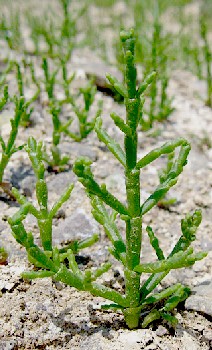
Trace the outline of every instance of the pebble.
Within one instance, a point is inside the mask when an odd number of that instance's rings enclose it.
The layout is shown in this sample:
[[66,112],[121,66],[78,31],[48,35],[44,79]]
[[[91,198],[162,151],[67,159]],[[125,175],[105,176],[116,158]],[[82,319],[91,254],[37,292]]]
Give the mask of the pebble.
[[49,181],[48,182],[48,191],[56,193],[57,195],[61,195],[66,189],[67,187],[71,185],[71,183],[76,182],[76,178],[73,172],[62,172],[58,174],[51,177]]
[[83,209],[77,209],[72,215],[68,217],[63,221],[61,221],[57,227],[53,228],[53,244],[60,244],[60,243],[72,240],[88,238],[89,237],[93,234],[97,232],[98,232],[98,227],[96,222],[87,215],[86,214]]
[[212,316],[212,282],[211,282],[207,284],[205,283],[195,287],[192,292],[196,294],[192,294],[186,301],[185,304],[185,308],[189,310],[193,310],[197,311],[202,312],[207,315]]
[[159,326],[156,331],[156,335],[160,337],[165,336],[163,335],[168,334],[168,331],[164,326],[160,325]]

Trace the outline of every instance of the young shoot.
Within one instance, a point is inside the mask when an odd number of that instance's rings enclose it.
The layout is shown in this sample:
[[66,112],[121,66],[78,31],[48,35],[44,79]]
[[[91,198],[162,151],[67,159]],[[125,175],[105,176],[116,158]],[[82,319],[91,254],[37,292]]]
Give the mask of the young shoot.
[[[50,210],[48,202],[48,190],[45,178],[45,167],[42,160],[43,156],[43,145],[41,141],[37,143],[34,138],[30,137],[27,144],[26,149],[30,158],[36,179],[36,194],[38,205],[38,209],[14,188],[11,190],[14,196],[20,204],[20,208],[8,221],[11,227],[13,235],[19,244],[25,247],[28,254],[28,260],[38,268],[43,268],[36,271],[32,271],[28,273],[24,273],[23,276],[29,278],[36,278],[53,276],[58,270],[65,259],[68,259],[70,266],[72,263],[75,270],[77,267],[74,256],[76,254],[82,249],[88,247],[97,241],[98,235],[94,234],[93,236],[82,241],[75,241],[66,247],[59,249],[53,247],[52,238],[52,221],[54,217],[63,204],[69,199],[74,186],[71,184],[60,197]],[[40,234],[41,247],[35,244],[33,236],[31,232],[27,232],[24,226],[24,220],[28,214],[32,214],[36,219]]]
[[79,127],[79,132],[76,134],[72,132],[71,132],[67,129],[63,132],[76,141],[80,141],[88,136],[93,130],[94,129],[97,118],[101,115],[102,109],[102,101],[99,101],[98,105],[98,109],[95,115],[91,120],[90,115],[90,111],[95,99],[96,92],[97,90],[95,85],[94,85],[92,80],[90,80],[87,85],[83,88],[79,88],[79,95],[83,100],[83,104],[84,104],[83,108],[79,107],[73,98],[69,99],[70,102],[72,106],[74,112],[77,118]]
[[52,157],[50,158],[45,151],[43,154],[43,159],[49,166],[52,170],[57,172],[59,171],[63,171],[67,165],[69,160],[69,156],[61,156],[61,151],[60,153],[59,145],[62,133],[66,133],[66,131],[69,127],[73,120],[70,118],[68,122],[63,124],[60,120],[60,116],[62,109],[62,108],[61,104],[57,101],[53,99],[50,103],[50,112],[52,116],[53,127],[52,142],[51,153]]
[[[24,145],[16,146],[15,143],[22,117],[26,111],[28,107],[28,103],[26,103],[24,97],[19,98],[15,96],[13,99],[15,106],[14,117],[10,121],[11,125],[11,129],[8,140],[6,142],[0,134],[1,151],[0,168],[0,186],[4,192],[13,198],[10,189],[10,184],[6,182],[3,182],[4,173],[7,165],[11,158],[14,153],[22,149]],[[4,95],[0,102],[0,109],[4,108],[9,98],[7,85],[4,90]]]
[[204,22],[204,18],[202,14],[200,17],[200,32],[201,38],[203,42],[203,51],[204,59],[206,67],[206,72],[207,92],[207,96],[206,105],[209,105],[207,106],[212,107],[212,73],[211,69],[212,59],[212,54],[208,41],[208,31],[206,23]]
[[[27,101],[25,103],[26,108],[25,109],[22,115],[21,120],[21,126],[28,127],[30,124],[30,118],[34,109],[33,107],[30,107],[33,102],[37,99],[40,93],[40,87],[37,86],[37,84],[36,83],[37,88],[37,90],[33,96]],[[16,68],[16,77],[18,89],[19,96],[24,98],[24,89],[25,91],[23,76],[20,65],[17,61],[15,64]],[[32,81],[35,82],[37,81]]]

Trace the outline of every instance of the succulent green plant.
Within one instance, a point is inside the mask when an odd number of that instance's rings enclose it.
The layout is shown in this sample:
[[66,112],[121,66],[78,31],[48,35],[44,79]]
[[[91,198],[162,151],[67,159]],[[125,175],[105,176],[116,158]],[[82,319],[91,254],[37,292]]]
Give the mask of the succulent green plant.
[[204,59],[206,67],[206,72],[207,92],[207,96],[206,105],[209,105],[207,106],[212,107],[212,73],[211,69],[212,57],[212,52],[209,45],[208,38],[208,29],[206,24],[204,20],[204,16],[202,15],[200,15],[200,35],[203,42],[203,51]]
[[[161,24],[159,21],[159,16],[157,8],[155,11],[155,16],[153,24],[153,31],[152,36],[150,40],[150,54],[145,57],[148,57],[144,59],[144,77],[150,73],[151,71],[155,71],[157,73],[148,91],[149,100],[149,107],[145,109],[146,119],[144,119],[144,114],[140,121],[143,130],[147,130],[152,128],[155,121],[162,121],[168,118],[169,115],[173,112],[172,101],[173,99],[169,97],[167,91],[170,79],[168,66],[170,65],[170,61],[169,56],[167,53],[169,51],[170,43],[170,35],[163,33],[163,29]],[[140,51],[144,50],[143,49],[143,43],[141,38],[140,46],[141,45]],[[141,63],[142,65],[142,57],[139,59],[139,53],[138,51],[137,56]],[[148,41],[148,38],[145,40]],[[144,45],[145,48],[145,42]]]
[[[127,116],[126,121],[114,114],[110,114],[115,123],[125,135],[125,151],[110,137],[102,127],[102,121],[98,118],[95,129],[100,140],[104,142],[114,155],[125,168],[125,173],[127,205],[123,204],[106,189],[105,185],[99,186],[95,180],[90,168],[91,162],[85,159],[79,159],[74,166],[74,171],[88,192],[92,200],[93,214],[96,219],[103,227],[113,246],[109,251],[124,265],[125,279],[125,296],[121,303],[116,301],[117,295],[105,297],[118,304],[107,306],[122,309],[129,329],[138,327],[141,310],[145,310],[148,303],[161,301],[165,295],[165,305],[159,310],[152,311],[143,319],[142,326],[146,327],[152,321],[161,317],[173,323],[177,322],[170,312],[180,301],[185,299],[187,295],[187,289],[179,284],[169,288],[164,292],[147,297],[171,269],[189,266],[206,255],[205,253],[193,253],[193,249],[189,246],[195,236],[186,235],[190,232],[195,232],[201,221],[201,213],[197,211],[182,221],[182,235],[168,258],[165,257],[151,228],[148,229],[151,244],[156,252],[159,261],[152,263],[140,263],[140,258],[142,242],[142,217],[160,201],[172,186],[176,184],[178,177],[187,161],[187,157],[191,147],[185,139],[179,139],[167,143],[159,148],[152,151],[140,160],[137,160],[137,132],[140,110],[143,106],[142,95],[154,78],[154,73],[147,77],[146,81],[137,88],[136,83],[136,69],[134,63],[134,49],[135,39],[132,31],[128,33],[122,32],[121,37],[124,48],[125,66],[125,86],[119,83],[115,78],[108,76],[110,82],[117,91],[124,96]],[[140,200],[140,170],[162,155],[173,153],[179,147],[180,151],[173,161],[171,167],[162,181],[150,197],[141,205]],[[117,213],[126,223],[126,236],[124,241],[115,224],[115,220]],[[142,273],[152,273],[143,286],[140,286],[140,277]],[[114,210],[111,216],[107,211],[104,203]]]
[[[25,148],[28,153],[36,178],[36,194],[39,207],[39,210],[23,196],[19,192],[16,188],[12,188],[12,193],[17,200],[21,205],[20,210],[14,215],[12,219],[9,219],[9,222],[12,226],[13,231],[16,236],[16,239],[25,246],[24,244],[28,242],[31,247],[32,240],[31,233],[29,238],[25,232],[24,227],[22,223],[23,218],[29,213],[35,216],[37,220],[38,226],[40,230],[40,237],[42,246],[45,251],[52,251],[52,222],[53,218],[64,202],[68,200],[73,189],[73,185],[70,185],[66,191],[61,196],[55,205],[49,211],[48,206],[48,192],[47,185],[45,179],[45,167],[43,161],[43,155],[44,149],[42,141],[37,143],[34,138],[30,137],[27,144]],[[16,233],[16,227],[17,223],[21,229],[21,231]],[[14,221],[16,223],[13,225]]]
[[[142,217],[153,208],[177,181],[186,163],[190,148],[188,142],[181,138],[166,143],[160,147],[153,150],[139,160],[137,159],[138,143],[138,132],[140,113],[143,103],[142,95],[154,78],[155,73],[150,74],[140,86],[136,86],[136,72],[134,53],[135,39],[133,30],[121,33],[121,39],[124,51],[125,65],[125,86],[116,79],[108,74],[108,79],[115,89],[123,96],[126,109],[126,121],[114,113],[110,115],[116,125],[124,133],[124,149],[103,129],[100,117],[96,120],[95,129],[100,141],[104,142],[111,152],[124,168],[125,172],[126,192],[126,202],[123,203],[111,193],[107,189],[105,185],[99,185],[96,181],[91,170],[91,160],[84,158],[80,158],[75,162],[73,170],[85,188],[91,200],[93,216],[103,227],[111,243],[110,252],[117,261],[123,266],[125,281],[125,294],[98,282],[98,278],[112,267],[109,261],[98,267],[81,271],[76,262],[75,257],[76,248],[70,246],[64,251],[52,246],[52,217],[60,206],[69,196],[73,187],[72,184],[52,209],[48,212],[48,201],[47,188],[44,178],[44,167],[42,161],[42,145],[37,143],[33,138],[29,140],[27,150],[30,156],[37,179],[36,192],[40,210],[37,209],[14,189],[13,193],[21,205],[19,211],[8,220],[15,238],[18,242],[26,248],[30,259],[39,269],[35,271],[26,272],[21,275],[29,279],[47,277],[52,277],[55,281],[60,281],[81,291],[88,291],[95,296],[98,296],[113,302],[102,307],[122,310],[127,326],[131,329],[138,327],[141,319],[141,327],[146,327],[155,320],[162,318],[174,326],[178,320],[171,312],[180,302],[186,299],[190,289],[178,283],[160,292],[154,290],[171,270],[190,266],[205,257],[206,253],[202,252],[194,253],[191,244],[196,239],[196,232],[201,220],[201,211],[195,211],[193,215],[188,214],[181,222],[181,229],[182,233],[171,252],[166,257],[152,228],[147,227],[150,244],[157,256],[157,261],[146,263],[142,261]],[[170,167],[153,193],[142,204],[140,196],[140,171],[162,155],[175,153]],[[35,244],[31,233],[26,232],[23,221],[29,212],[37,218],[41,236],[42,249]],[[126,223],[125,238],[117,227],[116,220],[118,216]],[[78,247],[84,247],[95,243],[98,236],[94,235],[84,243],[78,243]],[[141,286],[141,274],[151,274]],[[64,258],[68,259],[68,267],[65,262]]]
[[0,265],[4,265],[7,261],[8,255],[8,253],[4,247],[0,247]]
[[66,131],[69,127],[73,120],[73,119],[70,118],[68,122],[63,124],[60,120],[60,116],[62,108],[62,106],[60,102],[53,99],[50,103],[50,112],[52,116],[53,127],[52,140],[51,153],[51,157],[48,156],[47,152],[43,151],[43,159],[49,166],[52,170],[59,172],[59,171],[63,171],[66,167],[68,163],[69,159],[69,156],[62,156],[59,147],[59,145],[62,133],[66,133]]
[[[37,99],[40,93],[40,86],[38,86],[34,76],[32,75],[33,84],[34,83],[36,83],[37,90],[33,96],[27,101],[25,101],[25,107],[23,112],[22,115],[20,124],[25,127],[29,126],[31,122],[30,119],[31,116],[34,109],[35,108],[31,107],[32,103]],[[24,98],[24,92],[25,88],[24,86],[23,75],[21,69],[21,65],[17,62],[15,62],[16,70],[16,77],[18,89],[18,92],[19,96]],[[33,69],[32,67],[32,65],[31,64],[30,68]],[[32,71],[31,73],[33,74],[33,70]]]
[[4,39],[10,49],[20,51],[18,50],[23,50],[24,46],[24,43],[22,34],[21,29],[21,25],[20,12],[16,11],[13,10],[15,9],[10,9],[10,13],[9,15],[3,14],[1,15],[0,22],[0,37]]
[[97,91],[96,87],[93,82],[93,80],[90,80],[85,87],[80,88],[79,91],[78,97],[82,97],[83,101],[83,106],[82,108],[78,106],[78,105],[73,97],[70,97],[69,101],[71,104],[75,115],[76,115],[78,122],[79,127],[79,131],[77,134],[69,131],[67,128],[64,131],[64,133],[73,139],[78,142],[87,137],[93,130],[95,126],[95,123],[97,119],[101,114],[102,110],[102,101],[99,101],[97,110],[94,117],[90,119],[90,111],[95,99],[96,91]]
[[[27,107],[28,109],[28,103],[26,103],[24,98],[23,96],[19,98],[19,97],[16,96],[12,99],[15,105],[14,117],[10,120],[11,126],[11,130],[7,142],[4,140],[2,136],[0,136],[1,149],[0,172],[0,186],[5,192],[11,196],[11,193],[9,187],[10,187],[8,183],[3,182],[3,178],[6,167],[11,158],[14,153],[20,150],[24,147],[23,145],[19,146],[16,146],[15,143],[22,117],[24,113],[26,113]],[[4,96],[0,101],[0,107],[2,110],[6,104],[9,98],[8,89],[6,85],[4,91]]]

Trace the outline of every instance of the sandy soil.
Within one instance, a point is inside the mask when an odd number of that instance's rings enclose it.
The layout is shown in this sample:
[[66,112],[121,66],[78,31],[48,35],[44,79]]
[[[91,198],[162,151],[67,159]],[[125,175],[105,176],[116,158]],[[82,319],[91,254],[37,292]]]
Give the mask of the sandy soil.
[[[17,211],[17,204],[6,199],[3,193],[0,199],[0,245],[5,247],[9,253],[8,264],[0,266],[0,350],[33,349],[63,349],[122,350],[153,349],[170,350],[210,349],[212,339],[211,324],[212,311],[211,304],[212,288],[211,279],[212,235],[211,228],[212,206],[212,150],[207,144],[207,139],[211,140],[212,130],[212,110],[205,106],[206,86],[188,71],[173,71],[169,89],[170,96],[174,96],[173,102],[175,110],[165,123],[155,125],[154,130],[158,137],[139,132],[139,157],[168,140],[181,136],[189,140],[192,146],[188,163],[176,186],[169,192],[169,197],[176,197],[178,203],[166,210],[156,207],[144,217],[144,227],[150,223],[160,239],[162,247],[168,254],[180,235],[180,221],[185,214],[198,208],[202,209],[203,219],[194,245],[196,249],[208,251],[208,256],[190,268],[172,272],[162,283],[163,288],[173,283],[181,282],[191,287],[193,295],[176,312],[179,322],[175,330],[162,323],[156,323],[148,329],[140,329],[132,331],[126,329],[122,315],[107,311],[100,311],[99,306],[104,300],[92,296],[87,293],[81,293],[60,283],[54,283],[50,279],[36,280],[29,282],[22,280],[20,273],[30,268],[24,250],[13,239],[6,218]],[[125,197],[123,170],[93,132],[80,145],[64,137],[61,144],[61,150],[71,156],[69,171],[58,174],[46,173],[49,190],[50,206],[71,181],[75,183],[75,188],[69,201],[63,206],[61,215],[54,220],[54,243],[61,244],[69,239],[84,238],[96,231],[100,232],[100,240],[92,249],[83,251],[81,259],[81,265],[96,266],[108,257],[107,247],[109,243],[102,230],[92,217],[90,204],[83,189],[72,172],[71,167],[77,156],[86,155],[94,161],[93,169],[99,183],[105,182],[108,188],[122,201]],[[5,174],[5,179],[9,180],[35,202],[34,177],[27,154],[23,151],[15,154],[9,164]],[[23,144],[29,136],[44,140],[49,146],[52,132],[51,120],[45,108],[46,96],[43,95],[33,114],[34,126],[20,130],[18,141]],[[71,69],[78,73],[73,88],[86,83],[86,73],[94,71],[98,68],[98,74],[104,77],[106,71],[112,69],[94,57],[93,53],[88,51],[84,58],[78,51],[73,54]],[[115,127],[109,116],[112,111],[124,116],[124,106],[116,103],[113,99],[98,92],[97,99],[103,99],[103,120],[109,134],[122,141],[122,135]],[[157,172],[165,163],[165,158],[161,158],[143,170],[141,177],[141,195],[144,200],[158,184]],[[123,273],[120,266],[115,261],[113,268],[105,277],[107,283],[121,290]],[[9,107],[4,113],[5,119],[0,116],[1,128],[3,137],[7,137],[10,129],[9,120],[13,113]],[[154,260],[154,253],[149,251],[147,238],[144,233],[142,261]],[[26,226],[38,239],[38,232],[34,218],[30,215],[26,220]],[[13,89],[14,73],[10,75],[10,89]],[[29,85],[29,97],[32,92]],[[124,230],[121,222],[120,229]]]

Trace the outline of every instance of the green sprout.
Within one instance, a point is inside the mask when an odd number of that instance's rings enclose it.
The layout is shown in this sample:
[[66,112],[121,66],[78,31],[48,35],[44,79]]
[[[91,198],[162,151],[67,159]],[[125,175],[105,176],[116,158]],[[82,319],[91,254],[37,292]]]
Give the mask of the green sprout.
[[[34,45],[34,53],[37,55],[46,55],[53,58],[59,58],[63,55],[68,55],[70,59],[73,48],[75,45],[76,30],[76,26],[77,20],[83,12],[82,8],[76,16],[72,16],[73,12],[70,8],[71,0],[58,0],[59,4],[62,10],[62,16],[58,16],[58,13],[46,13],[42,16],[37,16],[28,13],[26,14],[30,31],[30,36]],[[45,49],[41,48],[44,43]]]
[[[33,96],[28,100],[30,101],[25,101],[25,109],[22,114],[21,121],[20,125],[26,127],[30,125],[30,118],[34,109],[33,107],[30,107],[33,102],[37,99],[40,93],[40,88],[37,84],[37,81],[35,80],[33,75],[32,76],[33,83],[35,83],[37,87],[37,90]],[[17,62],[15,62],[16,68],[17,69],[16,73],[16,77],[18,89],[18,92],[20,97],[24,97],[24,86],[23,75],[22,73],[20,64]],[[33,69],[32,66],[31,64],[30,68]],[[33,74],[33,70],[30,72]]]
[[54,93],[56,81],[56,77],[58,72],[58,69],[55,69],[51,74],[49,67],[49,63],[47,59],[47,58],[44,57],[42,63],[42,67],[44,74],[44,80],[45,90],[48,96],[50,102],[53,98],[54,100]]
[[9,220],[9,222],[13,230],[15,237],[19,243],[23,244],[26,248],[32,244],[32,239],[31,234],[26,234],[24,227],[22,222],[28,213],[34,215],[37,220],[38,225],[40,232],[40,237],[42,246],[45,251],[52,251],[52,221],[57,212],[63,204],[68,200],[73,189],[73,184],[68,187],[68,188],[51,209],[50,211],[48,208],[48,192],[47,185],[45,179],[45,167],[43,163],[43,154],[44,148],[42,142],[37,143],[34,138],[30,137],[28,140],[27,146],[25,148],[28,153],[36,178],[36,194],[39,207],[39,210],[35,208],[35,206],[28,201],[25,197],[21,195],[17,189],[13,188],[12,193],[17,200],[21,206],[20,210]]
[[24,43],[23,42],[23,37],[21,31],[21,23],[20,14],[18,11],[14,12],[14,10],[10,10],[10,14],[11,15],[7,16],[3,13],[0,19],[0,37],[4,39],[11,50],[23,50]]
[[[1,151],[0,170],[0,185],[4,192],[10,195],[11,197],[11,194],[8,183],[3,182],[3,178],[6,167],[11,158],[13,154],[20,150],[24,147],[23,145],[19,146],[16,146],[15,143],[22,117],[25,112],[26,114],[26,111],[28,107],[28,103],[26,103],[24,97],[19,98],[15,96],[13,99],[15,106],[14,118],[10,120],[11,125],[11,129],[9,137],[7,142],[4,140],[2,136],[0,136],[0,140],[2,152]],[[0,105],[1,109],[5,106],[9,98],[7,85],[4,90],[4,96],[0,101]]]
[[50,103],[50,112],[52,116],[53,128],[52,142],[53,144],[51,148],[51,152],[52,156],[50,159],[46,152],[43,153],[43,160],[45,160],[52,170],[57,171],[63,171],[65,168],[69,160],[69,156],[61,156],[61,151],[60,153],[59,145],[62,133],[66,133],[69,127],[73,120],[73,119],[70,118],[68,122],[63,124],[60,120],[60,116],[62,108],[61,104],[57,101],[53,99]]
[[6,248],[0,247],[0,265],[4,265],[7,261],[8,256],[8,252],[4,249]]
[[[15,238],[26,249],[30,260],[39,270],[22,273],[22,277],[31,279],[36,278],[51,277],[56,281],[60,281],[81,291],[89,291],[92,295],[104,298],[112,302],[102,308],[122,311],[127,325],[131,329],[136,328],[140,325],[145,328],[152,322],[161,318],[175,326],[178,321],[171,311],[182,301],[186,299],[190,289],[178,283],[159,292],[154,290],[171,270],[192,266],[195,262],[204,258],[207,254],[203,252],[195,253],[190,245],[196,238],[196,232],[201,222],[201,212],[197,210],[192,214],[188,214],[181,222],[181,229],[182,233],[171,252],[166,257],[152,228],[148,226],[146,230],[149,237],[150,245],[156,253],[157,261],[146,263],[141,261],[142,237],[142,217],[153,208],[177,182],[178,178],[187,162],[190,146],[188,142],[182,138],[168,142],[151,151],[139,160],[137,159],[138,145],[138,131],[140,115],[140,110],[143,104],[143,94],[155,77],[155,73],[150,74],[143,83],[137,86],[137,73],[134,54],[135,43],[134,30],[127,32],[121,32],[121,39],[124,51],[125,67],[125,84],[119,83],[117,79],[108,74],[108,80],[119,93],[123,96],[126,109],[126,121],[112,112],[111,116],[116,126],[124,133],[124,149],[103,129],[101,117],[96,118],[95,130],[100,140],[105,143],[108,148],[125,170],[126,194],[126,203],[122,202],[107,190],[106,186],[97,184],[91,169],[91,161],[86,158],[80,158],[75,162],[73,170],[85,188],[91,200],[93,216],[103,227],[111,243],[109,251],[114,258],[123,266],[125,279],[125,290],[124,294],[101,283],[98,278],[111,268],[112,264],[108,262],[91,269],[80,270],[75,259],[75,255],[78,249],[94,244],[97,239],[97,235],[61,250],[52,246],[52,218],[64,202],[69,198],[73,185],[69,187],[65,193],[52,208],[48,210],[48,193],[44,175],[44,166],[42,162],[42,144],[36,142],[33,138],[29,139],[27,148],[37,180],[36,187],[36,194],[40,210],[37,209],[13,188],[13,193],[22,207],[8,220]],[[140,196],[140,173],[143,168],[150,164],[161,156],[170,154],[174,155],[167,170],[153,193],[142,203]],[[23,221],[28,213],[35,216],[39,226],[42,248],[35,244],[31,233],[26,232]],[[125,222],[126,227],[125,238],[117,227],[116,221],[118,217]],[[141,275],[146,273],[150,275],[142,285],[140,281]]]
[[[81,250],[94,244],[98,239],[98,235],[95,234],[89,238],[79,241],[75,241],[65,247],[58,249],[52,246],[52,221],[54,217],[63,204],[69,199],[74,186],[72,183],[60,197],[56,203],[49,210],[48,201],[48,190],[45,178],[45,167],[42,160],[43,156],[43,145],[41,141],[37,143],[34,138],[30,137],[26,147],[36,178],[36,194],[39,210],[22,195],[19,192],[16,188],[12,188],[12,194],[20,204],[20,208],[8,221],[11,227],[13,235],[17,242],[26,248],[29,261],[34,264],[37,268],[44,268],[49,269],[49,271],[39,270],[35,272],[24,273],[23,276],[27,278],[37,278],[53,276],[58,271],[61,264],[68,258],[70,266],[73,263],[74,268],[77,269],[73,253],[76,254]],[[34,239],[32,233],[26,231],[23,221],[29,213],[31,214],[36,218],[40,234],[41,248],[34,243]]]
[[79,88],[79,97],[82,97],[84,105],[83,108],[78,107],[72,96],[69,100],[72,106],[74,112],[78,120],[79,130],[80,131],[76,134],[72,132],[71,132],[67,129],[64,130],[65,134],[67,135],[76,141],[80,141],[88,136],[93,130],[97,119],[100,115],[102,111],[102,101],[99,101],[98,105],[98,109],[94,116],[90,121],[90,111],[94,101],[97,89],[92,80],[90,80],[87,85],[83,88]]
[[[156,10],[153,26],[153,30],[152,37],[150,40],[150,45],[151,45],[149,58],[144,60],[144,70],[145,68],[144,76],[146,77],[151,71],[155,71],[157,73],[149,88],[148,92],[149,100],[149,108],[145,110],[146,118],[142,116],[140,122],[143,130],[147,130],[152,128],[155,121],[162,121],[168,117],[173,111],[172,102],[173,99],[168,97],[167,91],[169,83],[169,75],[168,68],[169,60],[167,52],[168,52],[170,45],[170,38],[168,34],[164,35],[159,19],[158,11]],[[145,43],[140,42],[141,50],[145,47]]]
[[202,14],[200,17],[200,32],[201,38],[203,42],[203,51],[204,59],[206,66],[206,71],[207,91],[207,96],[206,105],[209,105],[207,106],[212,107],[212,75],[211,68],[212,58],[212,54],[208,41],[207,34],[208,36],[208,31],[206,23],[204,22],[204,18]]

